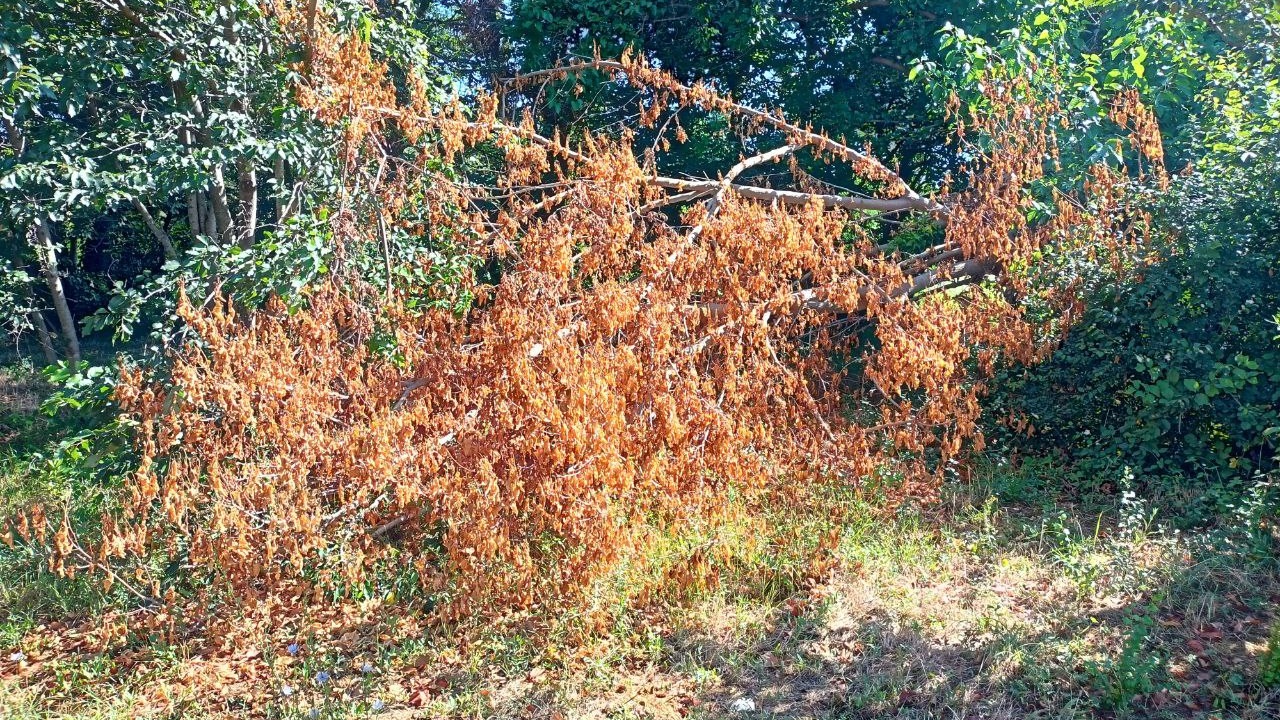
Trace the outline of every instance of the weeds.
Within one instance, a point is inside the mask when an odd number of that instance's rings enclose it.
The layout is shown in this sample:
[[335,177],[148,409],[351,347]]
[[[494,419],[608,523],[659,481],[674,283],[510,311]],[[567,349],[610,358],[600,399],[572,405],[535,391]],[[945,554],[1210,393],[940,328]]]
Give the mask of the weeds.
[[1280,621],[1276,621],[1272,625],[1266,648],[1259,661],[1259,669],[1258,674],[1259,680],[1264,687],[1272,689],[1280,688]]
[[1137,697],[1156,691],[1160,685],[1160,677],[1163,666],[1161,658],[1150,649],[1150,642],[1157,608],[1151,605],[1146,612],[1127,617],[1122,626],[1123,639],[1119,656],[1088,662],[1085,668],[1091,683],[1098,691],[1102,704],[1107,708],[1127,713],[1130,705]]

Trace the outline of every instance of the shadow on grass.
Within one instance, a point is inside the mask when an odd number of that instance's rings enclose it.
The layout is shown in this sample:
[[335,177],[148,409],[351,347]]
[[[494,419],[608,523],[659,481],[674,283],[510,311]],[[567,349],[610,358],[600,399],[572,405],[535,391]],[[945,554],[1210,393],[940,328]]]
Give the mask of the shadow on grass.
[[859,538],[853,542],[881,543],[831,582],[800,615],[785,607],[749,625],[706,616],[670,638],[666,661],[675,672],[695,679],[700,686],[690,716],[704,718],[1181,718],[1185,717],[1280,718],[1280,691],[1263,687],[1257,670],[1280,595],[1274,560],[1246,556],[1220,544],[1192,542],[1180,536],[1115,537],[1106,531],[1072,544],[1049,540],[1006,514],[993,526],[973,519],[907,529],[899,538]]

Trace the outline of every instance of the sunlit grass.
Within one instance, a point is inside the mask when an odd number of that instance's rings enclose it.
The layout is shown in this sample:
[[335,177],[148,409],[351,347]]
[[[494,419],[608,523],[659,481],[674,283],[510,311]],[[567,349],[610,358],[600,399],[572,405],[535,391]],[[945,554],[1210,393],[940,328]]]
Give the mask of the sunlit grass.
[[[1099,716],[1175,717],[1216,707],[1232,718],[1268,717],[1280,707],[1280,693],[1262,685],[1258,664],[1266,654],[1280,588],[1274,555],[1263,551],[1258,536],[1225,523],[1197,535],[1177,532],[1137,498],[1084,508],[1049,495],[1052,467],[1030,465],[1016,471],[990,470],[972,484],[949,486],[939,505],[888,510],[837,487],[821,487],[785,506],[758,507],[732,491],[725,492],[723,521],[713,526],[645,520],[643,551],[593,587],[583,608],[553,617],[514,615],[501,622],[442,626],[423,621],[424,598],[369,593],[351,626],[325,627],[332,619],[291,618],[286,626],[266,627],[252,651],[269,670],[214,702],[182,679],[211,670],[198,649],[217,637],[206,634],[168,646],[141,637],[130,642],[146,656],[144,670],[130,669],[108,654],[83,654],[43,660],[57,664],[52,685],[32,686],[10,672],[0,678],[0,707],[5,718],[134,718],[141,707],[175,718],[262,716],[276,718],[436,717],[781,718]],[[0,549],[0,663],[7,660],[39,625],[125,604],[89,580],[53,576],[33,549]],[[0,495],[19,499],[41,482],[21,451],[0,455]]]

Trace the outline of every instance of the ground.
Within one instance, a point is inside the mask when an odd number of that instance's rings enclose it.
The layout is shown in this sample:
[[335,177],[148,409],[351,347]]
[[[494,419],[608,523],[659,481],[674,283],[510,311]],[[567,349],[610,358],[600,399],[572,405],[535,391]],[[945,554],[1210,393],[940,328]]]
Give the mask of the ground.
[[[1016,469],[992,467],[948,488],[940,504],[849,514],[822,572],[780,583],[771,579],[770,558],[723,575],[718,586],[609,615],[612,624],[572,635],[528,631],[518,618],[492,629],[442,627],[386,596],[337,606],[324,602],[272,603],[228,600],[241,614],[230,625],[200,623],[198,607],[180,606],[169,615],[106,607],[81,585],[58,585],[23,567],[13,551],[0,558],[0,712],[6,718],[246,717],[741,718],[1280,718],[1280,635],[1273,635],[1280,581],[1269,531],[1223,523],[1181,532],[1133,494],[1086,506],[1052,494],[1052,467]],[[32,376],[10,370],[0,377],[0,432],[16,440],[47,430],[30,417],[41,388]],[[29,480],[11,451],[0,480],[16,487]]]

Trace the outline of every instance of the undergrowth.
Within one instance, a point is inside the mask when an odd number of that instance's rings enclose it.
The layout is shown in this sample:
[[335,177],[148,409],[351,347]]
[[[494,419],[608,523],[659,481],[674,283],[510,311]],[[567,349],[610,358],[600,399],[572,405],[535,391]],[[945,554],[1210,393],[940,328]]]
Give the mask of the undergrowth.
[[[47,573],[16,550],[0,549],[3,608],[0,704],[12,718],[239,717],[307,718],[414,717],[793,718],[1098,716],[1169,717],[1216,713],[1221,717],[1261,718],[1277,711],[1275,605],[1280,589],[1270,535],[1244,512],[1198,533],[1180,531],[1162,515],[1169,512],[1127,493],[1085,506],[1049,491],[1055,468],[1035,462],[981,471],[971,483],[950,485],[938,505],[885,507],[836,489],[814,490],[805,501],[751,513],[727,513],[743,499],[726,493],[726,521],[714,527],[691,524],[656,538],[645,553],[593,584],[587,609],[562,613],[551,626],[520,613],[489,624],[429,622],[410,583],[350,592],[341,603],[258,605],[224,596],[217,626],[172,625],[140,618],[132,597]],[[111,652],[98,652],[76,617],[91,612],[118,618]],[[6,473],[5,492],[29,480]],[[252,632],[225,633],[227,621]]]

